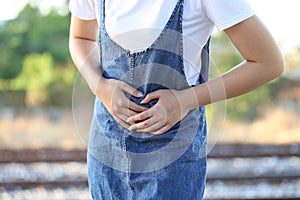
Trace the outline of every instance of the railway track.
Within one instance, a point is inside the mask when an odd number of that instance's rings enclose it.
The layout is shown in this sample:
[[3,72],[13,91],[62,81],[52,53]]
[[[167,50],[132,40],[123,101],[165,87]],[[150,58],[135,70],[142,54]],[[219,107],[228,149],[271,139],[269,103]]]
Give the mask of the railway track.
[[[279,145],[281,146],[273,145],[219,145],[215,146],[209,154],[208,158],[224,159],[239,158],[248,158],[271,157],[275,156],[278,157],[283,157],[300,156],[300,144],[294,144],[292,145]],[[28,149],[22,150],[0,150],[0,163],[12,163],[10,162],[19,163],[46,162],[86,162],[86,151],[82,150],[72,150],[50,149],[40,149],[36,150]]]
[[[223,187],[234,185],[231,187],[237,187],[240,185],[251,183],[252,185],[263,183],[273,186],[280,185],[287,183],[298,184],[300,192],[300,144],[284,145],[280,146],[268,145],[263,146],[251,145],[227,145],[217,146],[208,154],[208,163],[209,167],[207,179],[208,188],[214,186],[219,187],[220,183],[224,184]],[[81,167],[86,169],[85,163],[86,161],[86,151],[82,150],[67,150],[53,149],[31,150],[0,150],[0,174],[1,176],[1,167],[9,172],[9,165],[25,171],[18,173],[23,174],[29,169],[34,171],[34,166],[39,164],[48,165],[54,165],[57,167],[60,165],[67,165],[71,163],[79,163]],[[64,188],[71,187],[86,188],[88,183],[85,175],[74,178],[72,174],[61,176],[50,180],[43,178],[36,177],[34,181],[27,178],[19,178],[15,176],[10,181],[8,177],[2,180],[0,176],[0,187],[6,191],[13,190],[17,188],[28,189],[41,187],[48,188]],[[242,198],[246,199],[300,199],[300,193],[299,196],[295,195],[287,195],[283,197],[275,197],[273,196],[249,198]],[[225,197],[212,196],[205,199],[226,199]],[[252,166],[257,167],[257,172],[251,167],[247,166]],[[37,173],[48,173],[44,170]],[[231,197],[227,199],[240,199]],[[220,174],[220,169],[225,170]],[[1,190],[0,192],[0,200],[1,198]],[[264,171],[260,168],[265,168]]]
[[[26,181],[0,182],[0,187],[7,189],[13,189],[17,187],[26,188],[32,188],[40,186],[49,187],[70,187],[68,186],[77,187],[87,187],[88,185],[87,179],[74,180],[70,179],[69,180],[65,179],[67,180],[52,180],[46,181],[48,180]],[[284,181],[299,180],[300,180],[300,175],[292,175],[288,176],[284,175],[280,175],[278,176],[260,176],[256,177],[250,176],[235,176],[237,177],[229,176],[207,177],[207,183],[214,182],[214,181],[229,182],[238,182],[240,183],[244,181],[252,182],[259,181],[266,181],[269,183],[280,183]]]

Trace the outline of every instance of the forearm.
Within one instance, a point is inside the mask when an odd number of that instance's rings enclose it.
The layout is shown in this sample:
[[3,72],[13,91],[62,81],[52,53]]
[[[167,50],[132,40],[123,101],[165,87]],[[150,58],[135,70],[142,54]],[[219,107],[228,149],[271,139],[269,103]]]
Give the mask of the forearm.
[[182,92],[183,96],[187,97],[188,96],[186,104],[189,109],[193,109],[198,107],[219,101],[228,99],[242,95],[259,87],[279,76],[282,72],[282,68],[280,66],[265,66],[265,64],[248,61],[246,61],[237,66],[223,75],[216,78],[205,83],[188,89]]
[[102,78],[99,50],[98,46],[96,42],[85,39],[70,37],[70,53],[74,63],[78,70],[85,80],[93,93],[95,94],[98,85]]
[[82,20],[72,15],[71,19],[70,28],[69,47],[71,56],[75,65],[87,83],[93,93],[96,94],[97,90],[99,89],[98,84],[103,80],[102,75],[102,69],[100,59],[99,48],[97,43],[98,31],[98,25],[96,19],[92,20]]
[[244,94],[278,77],[284,71],[284,63],[281,52],[273,38],[265,27],[256,16],[254,16],[232,27],[225,30],[225,32],[239,51],[245,61],[223,75],[206,83],[189,89],[182,92],[191,96],[189,97],[195,101],[187,101],[186,103],[189,108],[194,108],[214,102],[231,98]]

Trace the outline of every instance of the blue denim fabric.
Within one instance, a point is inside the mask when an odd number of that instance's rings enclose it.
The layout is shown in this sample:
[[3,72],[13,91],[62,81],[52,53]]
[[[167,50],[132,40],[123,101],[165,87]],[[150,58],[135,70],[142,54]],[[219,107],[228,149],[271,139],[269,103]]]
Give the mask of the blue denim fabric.
[[[94,115],[90,131],[88,154],[88,176],[91,195],[93,200],[108,199],[118,200],[129,199],[143,200],[148,199],[196,199],[202,199],[205,187],[206,169],[206,126],[205,107],[201,107],[192,111],[183,119],[175,125],[165,134],[154,136],[147,133],[139,133],[127,130],[116,122],[106,109],[100,100],[96,97]],[[140,91],[145,95],[151,92],[161,89],[172,89],[181,90],[189,87],[184,74],[183,63],[182,22],[183,8],[183,0],[179,0],[169,20],[157,40],[148,48],[144,51],[132,53],[115,43],[108,35],[105,28],[105,4],[103,0],[100,28],[100,42],[103,76],[106,78],[122,80]],[[204,53],[202,57],[202,68],[208,68],[208,54]],[[207,70],[199,76],[200,83],[206,82]],[[127,96],[133,101],[139,104],[143,98]],[[145,106],[150,107],[157,102],[154,100]],[[209,41],[204,49],[208,52]]]

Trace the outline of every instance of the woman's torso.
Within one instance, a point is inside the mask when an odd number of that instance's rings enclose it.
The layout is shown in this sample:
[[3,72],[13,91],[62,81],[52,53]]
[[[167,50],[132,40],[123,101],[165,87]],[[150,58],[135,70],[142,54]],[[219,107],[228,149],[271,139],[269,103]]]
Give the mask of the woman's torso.
[[[125,3],[121,0],[115,0],[113,1],[106,1],[105,9],[106,11],[105,24],[107,32],[114,41],[124,48],[134,52],[141,51],[148,48],[157,38],[165,26],[171,15],[178,0],[171,0],[167,1],[161,0],[152,1],[130,0]],[[190,85],[194,85],[198,83],[199,75],[201,68],[201,51],[210,36],[214,26],[204,15],[206,15],[202,11],[202,0],[194,0],[192,1],[185,1],[182,24],[183,26],[184,43],[185,67],[185,74]],[[96,0],[95,3],[98,10],[101,6],[101,1]]]

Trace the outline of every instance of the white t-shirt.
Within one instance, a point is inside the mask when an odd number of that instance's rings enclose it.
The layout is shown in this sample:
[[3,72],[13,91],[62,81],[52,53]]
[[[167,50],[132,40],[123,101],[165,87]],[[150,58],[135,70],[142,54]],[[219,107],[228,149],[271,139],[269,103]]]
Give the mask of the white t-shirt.
[[[254,15],[254,12],[246,0],[185,0],[183,17],[184,55],[185,60],[184,69],[187,80],[190,85],[194,85],[198,83],[199,75],[201,68],[201,50],[206,43],[215,26],[219,30],[223,30],[232,26]],[[105,0],[105,24],[107,32],[114,41],[124,48],[134,52],[143,50],[150,46],[157,38],[169,19],[178,1],[179,0]],[[99,25],[102,5],[102,0],[70,0],[69,9],[73,15],[83,20],[90,20],[97,19]]]

